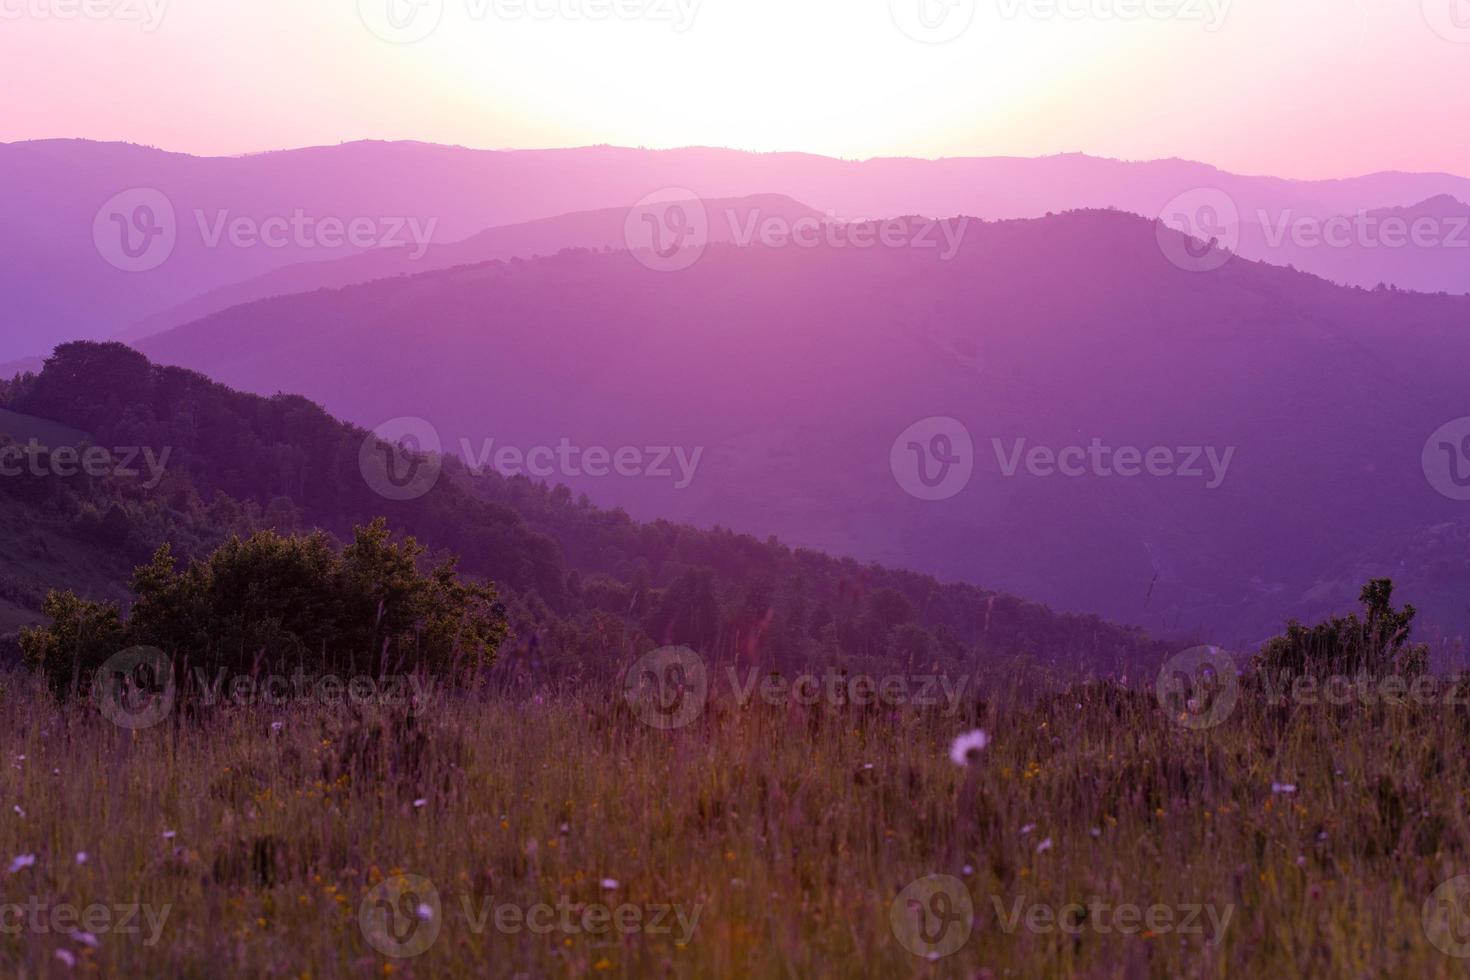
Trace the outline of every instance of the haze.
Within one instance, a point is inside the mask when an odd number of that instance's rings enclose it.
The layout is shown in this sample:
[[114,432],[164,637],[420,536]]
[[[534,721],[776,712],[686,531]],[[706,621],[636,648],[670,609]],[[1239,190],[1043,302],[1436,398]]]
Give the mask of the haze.
[[950,9],[932,0],[813,0],[622,0],[584,7],[581,0],[351,0],[306,4],[284,0],[0,0],[0,85],[13,94],[0,117],[0,142],[58,136],[133,141],[196,154],[233,154],[366,138],[407,139],[489,148],[611,144],[656,147],[710,145],[757,150],[798,150],[852,158],[877,156],[1032,155],[1077,151],[1128,159],[1183,156],[1239,172],[1324,178],[1385,170],[1470,172],[1470,149],[1446,107],[1451,94],[1470,87],[1470,28],[1453,0],[958,0]]

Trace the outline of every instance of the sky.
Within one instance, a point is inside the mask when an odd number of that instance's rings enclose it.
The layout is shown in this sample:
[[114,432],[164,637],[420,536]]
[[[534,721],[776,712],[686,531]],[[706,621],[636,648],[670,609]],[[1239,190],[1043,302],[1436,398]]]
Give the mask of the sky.
[[698,145],[813,152],[837,157],[1036,155],[1078,151],[1130,160],[1183,156],[1237,172],[1313,178],[1395,169],[1470,173],[1470,141],[1463,137],[1463,105],[1470,88],[1470,0],[0,0],[0,142],[56,137],[122,140],[210,156],[364,139],[409,139],[486,148],[574,146],[602,143],[655,147]]

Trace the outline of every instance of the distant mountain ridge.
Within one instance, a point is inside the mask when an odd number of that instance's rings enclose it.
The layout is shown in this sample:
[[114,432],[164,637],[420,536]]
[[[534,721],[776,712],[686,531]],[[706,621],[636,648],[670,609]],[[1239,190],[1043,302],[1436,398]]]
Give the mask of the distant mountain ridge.
[[[551,255],[567,248],[626,249],[625,226],[628,208],[610,208],[571,214],[485,230],[460,241],[431,246],[420,254],[411,246],[377,249],[338,259],[292,265],[203,294],[179,306],[152,315],[117,335],[119,340],[134,341],[185,324],[236,305],[270,297],[363,283],[374,279],[421,273],[488,261]],[[712,218],[704,240],[714,243],[739,242],[753,215],[757,222],[775,218],[790,224],[802,219],[823,219],[820,213],[780,194],[699,202]]]
[[1239,250],[1242,255],[1281,265],[1292,265],[1341,284],[1371,288],[1381,285],[1425,292],[1470,293],[1470,205],[1447,193],[1404,207],[1379,208],[1323,218],[1286,212],[1275,215],[1262,213],[1252,216],[1241,226]]
[[[793,153],[760,154],[699,148],[660,151],[602,147],[555,150],[487,151],[413,143],[364,142],[225,158],[202,158],[125,144],[49,140],[0,145],[0,182],[26,191],[0,200],[0,294],[7,298],[0,360],[37,355],[59,342],[77,337],[107,337],[205,293],[310,260],[342,258],[408,234],[397,222],[418,221],[422,237],[434,244],[461,241],[486,229],[588,211],[629,206],[667,188],[684,188],[709,200],[779,193],[843,221],[914,214],[1014,218],[1078,208],[1114,207],[1151,217],[1182,194],[1205,188],[1220,189],[1243,216],[1261,209],[1324,217],[1383,207],[1408,206],[1444,193],[1470,200],[1470,180],[1443,174],[1377,174],[1349,180],[1301,181],[1235,175],[1187,161],[1124,162],[1074,154],[1040,158],[879,159],[857,162]],[[367,222],[367,231],[349,240],[333,223]],[[125,252],[144,248],[141,272]],[[174,238],[153,231],[172,228]]]

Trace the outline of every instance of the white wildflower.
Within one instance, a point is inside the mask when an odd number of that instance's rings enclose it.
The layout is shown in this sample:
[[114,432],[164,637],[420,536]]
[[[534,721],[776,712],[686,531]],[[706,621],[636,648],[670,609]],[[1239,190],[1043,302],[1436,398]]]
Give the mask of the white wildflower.
[[953,762],[962,766],[969,764],[977,759],[979,755],[988,745],[989,737],[985,731],[978,729],[959,736],[953,742],[950,749],[950,757]]

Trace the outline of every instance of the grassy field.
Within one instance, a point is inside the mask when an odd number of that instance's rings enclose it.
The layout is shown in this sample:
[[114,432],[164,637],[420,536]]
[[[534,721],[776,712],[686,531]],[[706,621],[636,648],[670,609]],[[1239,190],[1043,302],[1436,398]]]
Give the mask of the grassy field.
[[[318,688],[297,704],[177,707],[151,728],[120,728],[88,703],[57,704],[25,676],[4,685],[0,818],[0,973],[13,976],[254,976],[961,977],[1427,977],[1464,975],[1455,937],[1470,939],[1470,922],[1437,886],[1470,870],[1468,707],[1442,704],[1273,704],[1249,689],[1219,725],[1194,731],[1160,706],[1153,693],[1109,682],[1070,688],[966,681],[962,699],[925,706],[750,698],[712,669],[712,696],[667,728],[614,685],[427,696],[415,708],[371,702],[348,707]],[[950,758],[954,737],[983,727],[990,743],[961,764]]]

